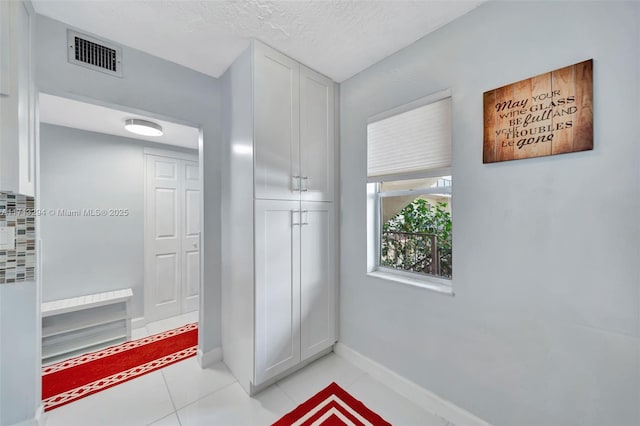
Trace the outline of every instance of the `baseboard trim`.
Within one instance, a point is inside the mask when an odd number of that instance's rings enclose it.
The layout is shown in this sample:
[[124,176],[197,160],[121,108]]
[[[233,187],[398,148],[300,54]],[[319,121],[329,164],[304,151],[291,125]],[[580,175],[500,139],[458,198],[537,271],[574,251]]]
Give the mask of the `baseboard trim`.
[[248,392],[251,397],[257,394],[277,382],[299,370],[300,370],[317,360],[327,355],[333,351],[333,347],[331,346],[303,361],[297,365],[273,377],[259,385],[254,387],[253,383],[249,383],[249,390]]
[[205,368],[215,363],[222,361],[222,349],[219,347],[205,353],[200,349],[198,349],[197,354],[197,360],[201,367]]
[[490,424],[485,421],[413,382],[401,376],[384,366],[341,343],[337,343],[334,347],[334,352],[339,356],[361,368],[371,376],[381,381],[387,386],[407,399],[422,407],[426,410],[444,418],[454,424],[460,426],[487,426]]
[[132,329],[140,328],[146,326],[147,322],[144,317],[136,317],[138,318],[133,318],[131,321],[131,325]]
[[40,404],[36,410],[34,417],[14,424],[13,426],[44,426],[46,422],[46,415],[44,411],[44,404]]
[[45,408],[43,403],[41,403],[36,411],[35,420],[38,426],[44,426],[46,423],[46,419]]

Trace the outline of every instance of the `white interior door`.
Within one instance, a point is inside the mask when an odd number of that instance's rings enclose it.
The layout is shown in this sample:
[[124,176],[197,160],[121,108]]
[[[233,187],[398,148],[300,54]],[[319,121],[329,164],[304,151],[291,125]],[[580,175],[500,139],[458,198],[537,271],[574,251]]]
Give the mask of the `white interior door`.
[[180,208],[180,161],[172,158],[146,155],[146,197],[145,220],[145,318],[148,322],[181,314],[181,288],[182,272],[181,267]]
[[336,339],[335,310],[335,273],[334,260],[335,256],[334,219],[333,203],[320,202],[301,202],[301,247],[300,268],[301,276],[300,281],[301,295],[301,359],[304,360],[318,353],[334,344]]
[[198,163],[194,161],[181,161],[181,168],[183,175],[183,187],[181,191],[184,213],[182,223],[182,272],[182,313],[190,312],[198,309],[199,305],[200,270],[200,191],[199,168]]
[[147,154],[145,158],[146,166],[145,245],[145,321],[154,321],[192,311],[197,310],[199,306],[200,272],[200,187],[198,162],[165,156]]
[[300,227],[299,202],[285,201],[255,200],[255,207],[255,324],[255,386],[260,384],[295,365],[300,361],[300,259],[299,255]]

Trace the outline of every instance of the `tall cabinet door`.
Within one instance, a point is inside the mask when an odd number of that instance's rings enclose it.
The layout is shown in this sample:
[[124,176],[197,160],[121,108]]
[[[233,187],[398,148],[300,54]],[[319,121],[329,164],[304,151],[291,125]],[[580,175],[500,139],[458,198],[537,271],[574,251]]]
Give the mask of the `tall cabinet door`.
[[301,359],[304,360],[315,355],[334,344],[336,340],[336,323],[335,264],[334,211],[332,203],[314,202],[301,202],[301,209],[301,305]]
[[20,14],[16,13],[18,8],[22,8],[21,3],[0,1],[0,190],[19,193],[19,173],[21,163],[19,157],[19,133],[21,129],[19,121],[20,111],[18,86],[22,67],[19,58],[20,41],[19,37],[22,33]]
[[302,200],[311,201],[333,201],[334,149],[334,89],[333,82],[326,77],[308,68],[300,65],[300,148]]
[[35,113],[35,92],[33,84],[31,57],[31,17],[27,6],[22,2],[12,2],[0,1],[0,152],[0,186],[2,190],[33,196],[35,192]]
[[180,219],[180,196],[179,192],[180,178],[180,161],[176,159],[151,155],[146,155],[146,179],[147,191],[146,198],[145,239],[146,262],[145,275],[145,316],[148,321],[155,320],[177,315],[181,313],[181,256]]
[[181,168],[183,176],[183,186],[181,192],[183,209],[182,230],[182,309],[183,314],[199,309],[200,267],[200,189],[199,166],[196,161],[181,161]]
[[19,184],[18,191],[22,194],[35,196],[35,133],[36,129],[35,120],[35,96],[32,79],[31,51],[31,22],[30,13],[25,4],[21,2],[16,5],[19,37],[23,45],[17,52],[18,82],[17,90],[18,98],[18,118],[19,126],[18,133],[19,155]]
[[255,381],[254,385],[258,385],[299,363],[300,359],[300,332],[299,328],[300,312],[300,221],[299,202],[283,201],[255,200],[255,207]]
[[11,94],[9,78],[11,73],[10,70],[10,53],[11,45],[10,40],[11,18],[10,20],[11,9],[11,3],[2,1],[4,2],[0,2],[0,96],[7,97]]
[[299,64],[291,59],[268,47],[256,44],[254,56],[255,63],[254,80],[254,118],[255,198],[262,199],[299,200],[300,175],[299,156]]

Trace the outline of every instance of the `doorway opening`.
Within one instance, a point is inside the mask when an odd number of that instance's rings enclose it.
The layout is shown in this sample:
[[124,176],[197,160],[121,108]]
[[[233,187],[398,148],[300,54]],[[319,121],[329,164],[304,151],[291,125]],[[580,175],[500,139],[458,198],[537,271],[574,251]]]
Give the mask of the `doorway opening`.
[[[39,174],[38,197],[40,201],[39,231],[41,243],[42,345],[42,363],[49,364],[129,340],[141,338],[198,321],[201,289],[201,227],[202,203],[200,155],[202,132],[198,127],[149,113],[132,112],[126,108],[40,93]],[[162,129],[162,136],[143,136],[128,132],[123,125],[130,119],[150,121]]]

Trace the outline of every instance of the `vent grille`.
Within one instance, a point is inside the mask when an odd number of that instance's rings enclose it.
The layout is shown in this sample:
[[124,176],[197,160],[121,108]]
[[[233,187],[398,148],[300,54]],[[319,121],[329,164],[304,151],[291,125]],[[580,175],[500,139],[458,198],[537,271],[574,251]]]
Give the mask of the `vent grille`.
[[86,35],[69,30],[68,33],[68,58],[69,62],[91,69],[120,77],[122,76],[121,63],[121,48]]
[[75,59],[79,61],[115,72],[117,71],[117,67],[116,50],[92,42],[75,36]]

